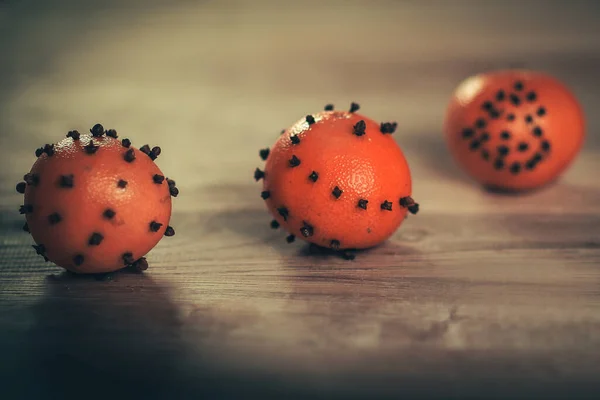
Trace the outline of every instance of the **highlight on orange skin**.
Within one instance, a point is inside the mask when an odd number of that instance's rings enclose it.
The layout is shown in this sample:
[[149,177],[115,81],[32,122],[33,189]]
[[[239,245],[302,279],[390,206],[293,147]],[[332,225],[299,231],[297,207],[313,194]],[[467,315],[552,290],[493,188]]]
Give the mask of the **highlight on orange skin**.
[[103,273],[110,272],[132,265],[142,270],[148,268],[144,257],[165,236],[173,236],[174,230],[169,225],[172,209],[171,197],[179,194],[174,181],[166,178],[154,161],[160,153],[160,148],[145,146],[139,149],[132,147],[128,139],[118,140],[116,131],[110,130],[108,136],[101,125],[96,124],[89,134],[80,134],[76,131],[69,132],[68,137],[53,145],[47,145],[36,152],[38,158],[22,182],[17,185],[17,191],[24,194],[24,205],[20,208],[26,217],[25,231],[30,232],[36,244],[34,248],[44,259],[76,273]]
[[274,219],[272,227],[281,226],[289,232],[288,241],[298,237],[318,246],[336,250],[369,248],[377,245],[388,239],[399,227],[409,211],[414,213],[418,212],[418,205],[411,199],[412,184],[409,166],[402,151],[391,135],[397,127],[395,123],[378,123],[356,112],[359,106],[354,103],[350,111],[334,111],[332,106],[326,107],[326,111],[306,116],[284,131],[272,148],[261,150],[261,157],[267,161],[264,170],[256,169],[255,180],[263,179],[263,190],[261,195]]
[[485,186],[499,189],[515,191],[534,189],[550,183],[559,177],[573,161],[581,149],[585,134],[585,120],[582,108],[575,97],[565,85],[552,76],[540,72],[521,70],[502,70],[472,76],[462,82],[453,93],[447,109],[443,129],[448,148],[459,165],[473,178]]

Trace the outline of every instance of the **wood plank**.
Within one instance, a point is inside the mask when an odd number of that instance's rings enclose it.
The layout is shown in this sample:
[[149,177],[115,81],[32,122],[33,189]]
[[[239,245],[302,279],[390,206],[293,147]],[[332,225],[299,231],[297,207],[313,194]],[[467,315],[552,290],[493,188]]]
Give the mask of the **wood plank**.
[[[447,389],[429,387],[431,378],[450,386],[455,394],[465,396],[476,392],[491,378],[514,386],[495,388],[500,397],[528,390],[550,396],[580,383],[596,389],[598,353],[600,320],[598,293],[600,250],[599,217],[530,215],[486,216],[425,215],[409,219],[389,244],[359,255],[358,261],[348,262],[329,255],[310,255],[306,246],[284,244],[282,234],[269,230],[260,211],[225,213],[176,214],[178,233],[168,244],[162,243],[150,254],[151,268],[145,275],[118,274],[111,280],[77,279],[39,261],[27,247],[28,236],[3,231],[3,239],[14,243],[2,247],[0,321],[3,327],[4,354],[35,376],[47,374],[39,362],[51,363],[57,375],[72,374],[88,382],[76,369],[89,365],[107,380],[115,360],[127,371],[118,371],[121,378],[133,381],[161,373],[160,367],[178,371],[155,382],[163,388],[176,384],[186,393],[202,389],[195,379],[232,379],[238,386],[209,384],[207,388],[222,394],[246,389],[265,396],[271,390],[316,390],[324,395],[346,396],[368,390],[371,395],[410,393],[448,398]],[[264,382],[258,387],[247,381],[252,378]],[[104,382],[112,391],[121,386]],[[23,359],[23,344],[30,355]],[[412,383],[406,387],[401,383],[408,378]],[[151,356],[154,367],[145,366]],[[51,381],[47,387],[61,388]],[[280,383],[270,381],[272,373]]]

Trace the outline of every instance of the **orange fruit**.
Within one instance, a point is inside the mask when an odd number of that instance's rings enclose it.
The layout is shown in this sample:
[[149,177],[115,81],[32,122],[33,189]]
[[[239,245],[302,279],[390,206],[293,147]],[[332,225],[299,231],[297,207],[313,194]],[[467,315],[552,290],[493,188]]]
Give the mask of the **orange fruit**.
[[118,140],[116,130],[105,131],[101,124],[96,124],[87,135],[71,130],[65,139],[53,145],[48,144],[36,151],[37,159],[30,171],[16,187],[17,191],[24,194],[24,204],[20,210],[27,220],[24,230],[30,232],[36,244],[34,248],[44,259],[76,273],[102,273],[115,271],[131,264],[140,269],[146,269],[147,265],[144,256],[159,242],[163,235],[172,236],[175,232],[169,225],[172,208],[171,196],[179,194],[174,181],[167,179],[154,162],[160,151],[159,147],[150,148],[147,144],[139,149],[132,146],[128,139]]
[[271,225],[275,228],[281,226],[289,232],[288,243],[297,237],[319,246],[336,250],[363,249],[378,245],[390,237],[401,224],[408,212],[417,213],[418,205],[411,199],[412,187],[410,170],[404,154],[391,135],[396,130],[396,123],[378,123],[358,113],[358,105],[353,103],[349,111],[335,111],[331,105],[326,106],[325,111],[306,116],[284,131],[271,149],[262,149],[259,154],[266,162],[264,170],[256,169],[255,180],[263,179],[263,190],[261,195],[274,219]]
[[463,81],[453,93],[447,109],[444,125],[444,135],[451,153],[458,163],[470,176],[487,187],[514,191],[538,188],[556,179],[569,166],[581,149],[585,133],[584,113],[576,98],[565,85],[553,77],[541,72],[521,70],[502,70],[472,76]]

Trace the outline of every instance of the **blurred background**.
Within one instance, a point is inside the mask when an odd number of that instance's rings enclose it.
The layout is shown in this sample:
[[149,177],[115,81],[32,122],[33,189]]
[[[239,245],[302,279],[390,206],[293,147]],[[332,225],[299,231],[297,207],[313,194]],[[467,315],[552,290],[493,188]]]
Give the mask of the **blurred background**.
[[[86,396],[144,393],[145,398],[196,398],[200,393],[265,398],[290,392],[315,398],[369,398],[427,393],[432,398],[515,398],[513,391],[525,387],[547,399],[597,393],[600,338],[598,287],[600,132],[600,3],[596,0],[404,0],[205,0],[0,0],[0,383],[11,386],[25,398],[41,399],[59,388],[79,398],[77,382],[86,382]],[[106,284],[69,277],[32,254],[30,237],[21,232],[22,219],[17,210],[23,199],[13,189],[34,161],[34,149],[60,139],[70,130],[86,131],[98,122],[140,145],[161,145],[160,168],[177,182],[182,194],[175,200],[175,238],[161,242],[149,257],[151,268],[145,275],[123,275]],[[326,257],[309,258],[299,245],[286,246],[281,232],[273,233],[252,174],[260,162],[257,150],[273,144],[281,129],[330,102],[343,109],[358,101],[364,114],[377,120],[399,122],[394,136],[409,158],[420,215],[407,221],[390,242],[353,264]],[[473,73],[512,67],[544,70],[566,83],[580,100],[588,117],[587,140],[580,155],[558,184],[517,198],[485,192],[458,169],[446,150],[441,131],[447,100],[459,82]]]
[[[415,196],[426,199],[428,209],[451,210],[446,202],[437,201],[440,191],[470,183],[448,157],[440,135],[445,106],[454,87],[464,78],[480,71],[517,66],[544,70],[564,81],[580,99],[589,117],[587,141],[581,159],[569,171],[566,182],[584,186],[596,181],[591,171],[600,167],[593,153],[600,145],[595,108],[600,101],[600,3],[593,0],[510,0],[495,2],[482,0],[362,1],[357,0],[299,1],[254,0],[189,1],[129,0],[77,1],[2,0],[0,6],[0,130],[3,153],[0,178],[8,183],[2,206],[12,206],[17,199],[12,186],[34,161],[33,150],[46,142],[55,141],[70,129],[86,130],[98,121],[139,144],[148,143],[163,146],[160,167],[179,179],[181,188],[187,191],[209,184],[246,184],[257,162],[256,149],[272,144],[279,131],[307,113],[318,111],[329,101],[344,109],[352,100],[360,103],[364,114],[378,120],[398,120],[399,128],[396,138],[407,153],[415,178]],[[467,191],[471,210],[489,211],[478,191]],[[196,203],[189,195],[179,201],[178,210],[194,209]]]

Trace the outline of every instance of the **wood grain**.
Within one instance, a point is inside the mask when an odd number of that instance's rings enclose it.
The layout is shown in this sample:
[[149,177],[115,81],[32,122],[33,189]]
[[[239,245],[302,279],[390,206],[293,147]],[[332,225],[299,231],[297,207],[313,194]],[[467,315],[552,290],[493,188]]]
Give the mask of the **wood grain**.
[[[95,5],[66,0],[43,3],[7,1],[0,3],[0,136],[3,152],[0,184],[0,399],[123,398],[193,399],[202,398],[366,398],[597,398],[600,388],[600,184],[596,176],[600,168],[600,118],[594,111],[600,103],[598,4],[592,1],[459,2],[342,1],[320,2],[231,1],[213,2],[104,1]],[[177,181],[182,195],[175,200],[175,238],[166,238],[147,256],[152,267],[143,275],[125,271],[104,277],[76,277],[36,257],[17,210],[21,200],[13,187],[33,161],[33,149],[71,129],[83,130],[99,121],[140,143],[160,144],[164,151],[157,164]],[[389,241],[349,262],[298,243],[287,245],[284,232],[272,230],[251,171],[260,164],[258,149],[270,145],[282,127],[330,102],[342,105],[357,100],[373,118],[400,121],[396,139],[408,155],[422,212],[409,218]],[[549,71],[568,83],[588,113],[588,138],[580,157],[560,180],[542,190],[517,196],[487,192],[468,179],[452,161],[441,138],[440,127],[448,95],[459,80],[479,70],[520,64]]]

